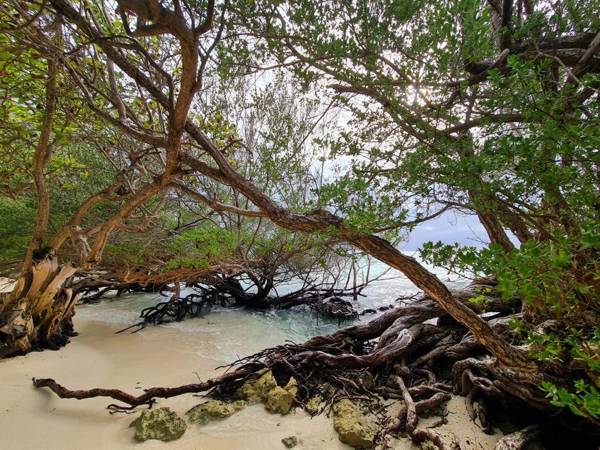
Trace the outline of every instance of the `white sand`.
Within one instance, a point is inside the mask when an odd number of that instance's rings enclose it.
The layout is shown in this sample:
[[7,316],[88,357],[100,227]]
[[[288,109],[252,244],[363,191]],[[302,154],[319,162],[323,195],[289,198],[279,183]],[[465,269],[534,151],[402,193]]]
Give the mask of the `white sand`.
[[[105,408],[110,399],[68,400],[59,399],[47,389],[35,390],[30,382],[32,377],[50,377],[70,388],[115,387],[132,392],[149,386],[171,386],[195,382],[198,378],[205,379],[216,375],[215,367],[228,361],[219,360],[219,343],[229,338],[213,333],[189,333],[174,327],[154,327],[137,334],[113,334],[120,326],[87,319],[84,315],[76,318],[76,328],[80,334],[69,345],[57,352],[48,351],[0,361],[0,450],[15,450],[124,449],[133,447],[141,449],[193,449],[200,450],[283,449],[282,438],[295,434],[300,440],[299,449],[340,449],[349,448],[339,442],[329,419],[323,416],[311,418],[300,410],[285,417],[268,414],[261,405],[252,406],[225,420],[202,427],[191,424],[182,438],[170,443],[151,441],[136,445],[129,424],[137,415],[109,414]],[[467,417],[463,399],[457,398],[450,402],[449,424],[439,429],[452,431],[460,438],[463,449],[492,449],[499,436],[484,435]],[[167,400],[159,400],[159,406],[168,406],[181,415],[200,400],[196,396],[186,395]],[[406,440],[393,442],[393,448],[402,449],[415,448]],[[249,353],[242,346],[245,340],[235,338],[238,354]],[[236,331],[243,334],[243,326]]]

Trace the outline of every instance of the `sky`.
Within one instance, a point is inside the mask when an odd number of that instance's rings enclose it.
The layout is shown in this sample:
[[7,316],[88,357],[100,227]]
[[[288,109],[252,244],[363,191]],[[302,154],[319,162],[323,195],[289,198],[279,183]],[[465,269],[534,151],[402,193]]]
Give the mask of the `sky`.
[[421,247],[424,242],[431,241],[435,242],[441,241],[447,244],[458,243],[465,245],[480,247],[488,242],[487,235],[485,230],[475,215],[468,215],[452,211],[450,211],[417,227],[411,234],[406,242],[400,245],[400,249],[406,251],[414,251]]

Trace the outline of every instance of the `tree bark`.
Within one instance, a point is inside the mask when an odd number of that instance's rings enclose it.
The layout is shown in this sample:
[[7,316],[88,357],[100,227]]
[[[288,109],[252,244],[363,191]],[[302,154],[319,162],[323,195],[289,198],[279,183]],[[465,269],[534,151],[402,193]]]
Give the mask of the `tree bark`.
[[0,307],[0,358],[24,354],[32,350],[45,348],[56,349],[66,344],[73,333],[72,317],[78,297],[68,285],[70,278],[76,273],[77,269],[68,264],[59,266],[55,257],[51,256],[33,263],[29,271],[20,276],[13,291],[5,296]]
[[[59,70],[59,64],[55,56],[47,58],[48,70],[45,89],[45,104],[44,117],[39,138],[33,158],[32,173],[38,202],[35,222],[30,243],[27,249],[21,268],[22,273],[28,272],[31,268],[33,252],[42,248],[44,235],[46,233],[49,220],[50,208],[50,200],[44,172],[46,166],[50,159],[52,151],[50,141],[57,100],[57,78]],[[60,41],[60,24],[56,34],[56,41]]]
[[[415,260],[402,254],[388,242],[376,236],[361,234],[348,228],[340,218],[328,213],[303,215],[291,212],[279,206],[261,190],[234,170],[219,149],[190,119],[180,122],[181,115],[177,114],[177,123],[184,123],[184,129],[215,162],[217,167],[213,167],[183,152],[178,153],[179,161],[188,165],[203,175],[228,185],[248,198],[276,224],[291,230],[310,232],[324,231],[329,228],[335,229],[343,240],[353,244],[391,266],[401,271],[419,288],[423,290],[439,303],[441,307],[471,331],[480,343],[487,347],[500,363],[523,370],[535,370],[536,366],[501,337],[483,320],[457,300],[440,280]],[[150,93],[166,110],[171,111],[173,106],[168,97],[141,71],[114,48],[108,40],[99,39],[99,32],[87,22],[83,16],[64,0],[51,0],[52,5],[91,38],[97,40],[98,44],[112,61]],[[187,51],[188,42],[179,35],[183,51]],[[91,258],[97,257],[99,247],[94,245]],[[110,231],[111,227],[107,226],[105,230]]]

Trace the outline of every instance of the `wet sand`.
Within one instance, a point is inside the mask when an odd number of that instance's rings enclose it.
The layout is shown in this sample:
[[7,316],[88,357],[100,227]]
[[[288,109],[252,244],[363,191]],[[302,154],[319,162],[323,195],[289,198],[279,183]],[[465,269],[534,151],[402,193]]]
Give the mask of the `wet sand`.
[[[210,333],[192,333],[173,326],[152,327],[136,334],[113,334],[122,326],[92,319],[85,314],[77,314],[75,323],[80,335],[59,352],[46,351],[0,361],[0,450],[61,449],[193,449],[202,450],[283,449],[282,438],[295,434],[300,440],[299,449],[344,449],[348,447],[340,443],[329,418],[322,416],[311,418],[301,410],[284,417],[267,413],[261,405],[252,406],[225,420],[202,426],[191,425],[181,439],[168,443],[149,441],[139,444],[133,441],[133,430],[127,426],[137,415],[111,414],[105,409],[110,399],[62,400],[46,389],[36,390],[31,383],[31,377],[50,377],[70,388],[115,387],[131,392],[153,386],[171,386],[190,383],[215,376],[221,371],[214,368],[229,361],[221,350],[224,341],[228,345],[226,353],[243,355],[274,342],[279,336],[269,335],[268,330],[248,348],[243,326],[219,328]],[[463,449],[492,449],[499,436],[486,436],[468,419],[462,398],[455,398],[450,403],[449,423],[438,429],[452,432],[460,438]],[[202,400],[192,395],[185,395],[167,400],[159,400],[158,406],[168,406],[181,415]],[[407,440],[393,441],[393,449],[415,449]]]

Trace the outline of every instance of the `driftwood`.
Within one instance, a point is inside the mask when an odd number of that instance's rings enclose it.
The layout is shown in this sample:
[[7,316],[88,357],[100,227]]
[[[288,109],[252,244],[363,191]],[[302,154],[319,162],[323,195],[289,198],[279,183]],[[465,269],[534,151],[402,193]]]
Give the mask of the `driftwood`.
[[205,392],[220,385],[244,379],[256,371],[264,367],[257,363],[250,363],[232,372],[226,373],[222,376],[199,383],[191,384],[175,387],[156,387],[145,389],[143,394],[137,396],[126,393],[118,389],[107,389],[99,388],[87,390],[69,390],[52,379],[32,379],[34,386],[38,388],[43,387],[48,387],[57,395],[61,398],[79,399],[78,400],[96,397],[107,397],[122,402],[126,406],[112,404],[108,405],[109,409],[116,411],[131,409],[142,405],[151,406],[155,403],[157,398],[169,398],[189,393],[194,393]]

